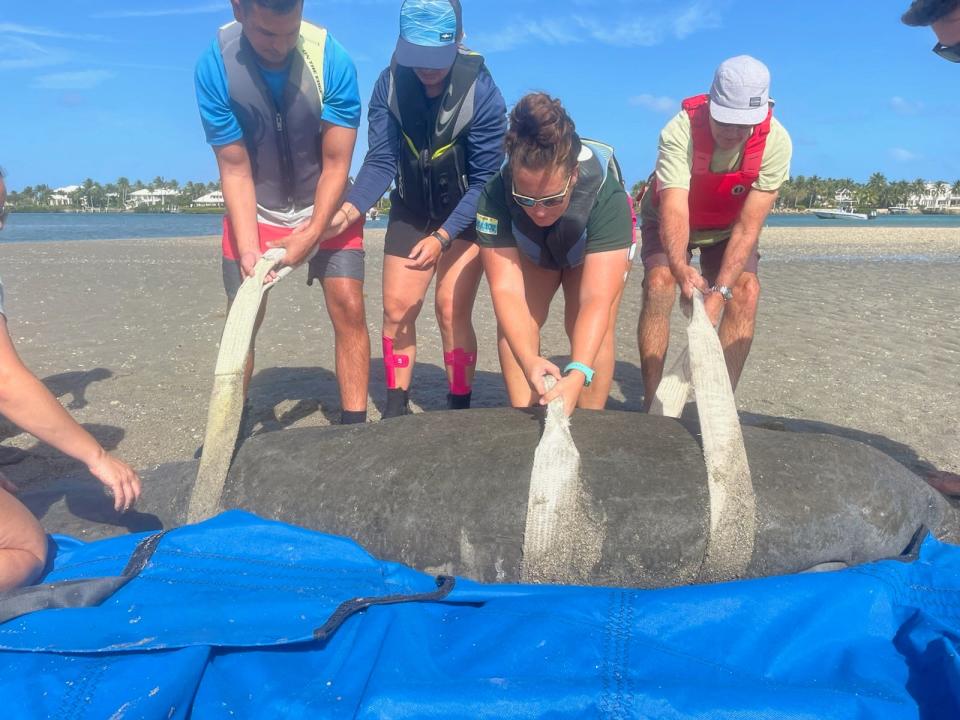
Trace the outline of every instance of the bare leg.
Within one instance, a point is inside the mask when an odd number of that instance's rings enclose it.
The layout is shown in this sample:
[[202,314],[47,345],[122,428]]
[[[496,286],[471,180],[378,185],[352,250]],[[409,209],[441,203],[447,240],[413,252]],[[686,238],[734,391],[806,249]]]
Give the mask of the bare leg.
[[47,549],[47,542],[45,533],[37,520],[28,509],[7,491],[0,488],[0,592],[4,592],[35,581],[42,571],[46,561]]
[[416,321],[423,304],[423,300],[434,274],[434,269],[422,270],[415,270],[405,267],[411,261],[407,259],[385,254],[383,270],[383,322],[382,331],[384,336],[394,340],[394,354],[409,357],[409,365],[395,368],[396,388],[409,389],[416,357]]
[[[475,356],[477,351],[477,340],[472,320],[472,313],[482,273],[478,244],[456,239],[448,251],[443,254],[439,263],[435,296],[436,315],[442,339],[443,351],[447,353],[459,348]],[[467,386],[472,386],[476,366],[472,365],[465,368]],[[446,370],[449,383],[454,386],[454,367],[447,365]]]
[[638,326],[638,342],[641,359],[641,369],[644,386],[644,410],[649,410],[662,377],[669,342],[670,324],[670,317],[676,294],[676,283],[669,267],[657,266],[646,271],[643,286],[643,303]]
[[[516,312],[521,313],[526,311],[529,322],[530,342],[539,348],[539,330],[547,320],[550,304],[561,279],[561,272],[540,268],[528,260],[521,254],[521,265],[523,272],[527,308],[516,308]],[[539,395],[535,393],[498,326],[498,352],[509,401],[513,407],[530,407],[538,401]]]
[[[621,288],[611,306],[609,314],[607,328],[593,365],[595,372],[594,380],[589,387],[585,387],[581,393],[577,406],[584,409],[604,409],[611,388],[615,368],[616,352],[616,319],[623,292]],[[572,346],[575,322],[579,312],[580,283],[582,278],[582,266],[564,274],[563,283],[565,302],[565,329]]]
[[331,277],[322,279],[325,301],[335,332],[336,373],[341,399],[341,406],[344,411],[366,411],[367,399],[369,376],[370,344],[365,315],[362,281],[344,277]]
[[759,281],[755,273],[743,272],[733,290],[733,298],[725,306],[718,333],[723,348],[728,371],[733,389],[736,389],[752,343],[760,291]]

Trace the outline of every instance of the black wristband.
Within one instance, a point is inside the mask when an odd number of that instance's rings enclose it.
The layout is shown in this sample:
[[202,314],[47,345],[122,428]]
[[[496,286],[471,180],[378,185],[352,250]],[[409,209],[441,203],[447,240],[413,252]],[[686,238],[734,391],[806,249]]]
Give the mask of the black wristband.
[[443,235],[438,231],[434,231],[430,234],[440,242],[442,251],[446,251],[450,247],[452,243],[452,239],[445,239]]

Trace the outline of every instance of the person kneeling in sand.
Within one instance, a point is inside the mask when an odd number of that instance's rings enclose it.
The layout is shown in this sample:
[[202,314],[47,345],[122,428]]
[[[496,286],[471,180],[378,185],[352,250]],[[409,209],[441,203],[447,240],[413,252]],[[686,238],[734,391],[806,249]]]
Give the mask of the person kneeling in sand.
[[[8,332],[3,300],[2,282],[0,285],[0,414],[44,442],[87,465],[90,472],[112,491],[117,512],[131,508],[141,493],[140,479],[130,466],[106,452],[94,438],[71,417],[50,392],[22,362],[16,352]],[[47,541],[43,530],[36,518],[12,494],[17,488],[0,473],[0,592],[35,581],[46,564]],[[2,172],[0,170],[0,218],[4,218],[6,193]]]
[[[638,340],[645,393],[645,408],[649,410],[662,377],[669,338],[670,316],[678,284],[684,297],[690,299],[695,288],[704,293],[707,312],[714,326],[717,322],[731,382],[735,390],[752,343],[760,288],[757,275],[759,234],[782,185],[788,179],[792,147],[787,131],[772,117],[773,102],[769,98],[770,72],[760,61],[745,55],[724,61],[716,72],[710,94],[684,99],[681,110],[661,131],[657,164],[641,203],[641,255],[645,272]],[[693,249],[699,249],[702,273],[690,265]]]
[[[561,103],[542,92],[524,96],[510,114],[510,125],[506,138],[507,164],[485,187],[478,206],[476,225],[482,263],[489,282],[498,324],[498,351],[509,399],[514,407],[527,407],[537,400],[543,405],[562,395],[567,416],[577,407],[602,410],[609,394],[615,363],[615,337],[616,315],[635,248],[634,216],[611,146],[580,138]],[[571,345],[570,360],[563,371],[540,354],[539,329],[545,323],[553,297],[562,285],[565,301],[565,325]],[[548,374],[559,380],[549,393],[544,382]]]

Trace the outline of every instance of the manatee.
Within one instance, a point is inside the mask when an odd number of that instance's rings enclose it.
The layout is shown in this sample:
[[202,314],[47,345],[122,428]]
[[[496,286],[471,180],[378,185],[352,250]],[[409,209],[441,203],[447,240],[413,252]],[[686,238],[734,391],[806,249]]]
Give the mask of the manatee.
[[[354,539],[380,557],[437,574],[453,574],[487,582],[519,581],[531,470],[543,420],[536,412],[502,408],[417,414],[366,425],[291,429],[249,437],[235,456],[221,501],[224,509],[241,508],[266,517]],[[746,426],[743,433],[756,493],[756,524],[752,556],[743,577],[756,577],[854,565],[909,553],[926,529],[950,533],[957,522],[955,511],[925,482],[880,451],[859,442],[830,435],[785,432]],[[635,413],[578,410],[570,428],[581,457],[581,476],[591,522],[602,529],[601,551],[587,582],[599,585],[662,587],[693,582],[706,550],[709,530],[709,493],[696,423]],[[62,478],[29,490],[22,498],[49,530],[87,538],[175,526],[184,523],[197,462],[165,464],[144,474],[144,493],[136,512],[118,516],[97,484],[83,477]]]

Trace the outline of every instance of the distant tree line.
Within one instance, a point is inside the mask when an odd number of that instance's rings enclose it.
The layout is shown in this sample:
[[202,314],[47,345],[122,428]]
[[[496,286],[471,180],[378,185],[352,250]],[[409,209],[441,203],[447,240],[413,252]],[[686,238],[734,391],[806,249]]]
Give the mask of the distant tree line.
[[[782,186],[779,193],[778,204],[779,209],[805,209],[834,206],[838,191],[848,190],[852,193],[854,205],[860,209],[872,209],[899,206],[925,205],[925,198],[950,197],[960,201],[960,180],[950,183],[944,180],[930,181],[919,178],[913,181],[889,181],[884,174],[878,172],[873,174],[866,183],[859,183],[849,178],[822,178],[818,176],[795,176]],[[646,184],[645,180],[634,183],[631,192],[635,198]]]
[[[192,202],[202,196],[220,189],[220,182],[187,182],[182,185],[175,179],[169,180],[157,175],[149,184],[138,179],[132,182],[127,177],[119,177],[115,182],[102,184],[90,178],[85,179],[75,190],[67,194],[73,209],[84,208],[107,210],[119,210],[127,208],[131,193],[141,190],[170,190],[179,191],[179,195],[171,196],[165,205],[177,207],[189,207]],[[18,192],[8,192],[8,203],[16,210],[49,209],[51,205],[51,197],[56,193],[56,189],[44,184],[33,186],[27,186]]]
[[799,209],[830,206],[834,204],[837,193],[844,189],[852,191],[855,206],[862,210],[898,206],[926,205],[925,199],[933,197],[955,197],[960,199],[960,180],[950,183],[944,180],[929,181],[919,178],[913,181],[902,180],[890,181],[881,173],[874,173],[866,183],[858,183],[848,178],[843,179],[797,176],[788,181],[780,190],[778,203],[781,208]]

